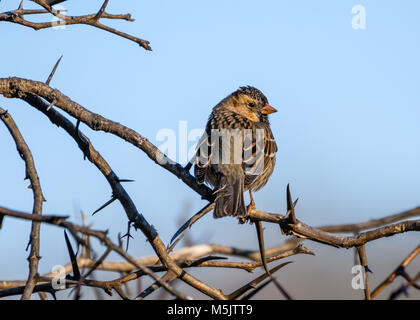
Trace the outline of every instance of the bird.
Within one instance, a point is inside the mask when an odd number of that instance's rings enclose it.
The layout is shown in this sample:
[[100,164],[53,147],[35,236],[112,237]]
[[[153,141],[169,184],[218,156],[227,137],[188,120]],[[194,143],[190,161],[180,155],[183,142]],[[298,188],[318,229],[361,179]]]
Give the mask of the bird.
[[[242,86],[220,101],[212,110],[207,122],[205,131],[198,143],[194,164],[194,175],[199,184],[206,183],[214,187],[213,191],[215,205],[213,213],[214,218],[229,216],[240,218],[247,218],[250,210],[256,206],[251,191],[256,191],[264,187],[272,174],[276,163],[277,144],[271,130],[268,115],[277,112],[275,108],[269,105],[267,97],[257,88],[250,86]],[[244,193],[248,189],[250,196],[250,204],[245,208]]]

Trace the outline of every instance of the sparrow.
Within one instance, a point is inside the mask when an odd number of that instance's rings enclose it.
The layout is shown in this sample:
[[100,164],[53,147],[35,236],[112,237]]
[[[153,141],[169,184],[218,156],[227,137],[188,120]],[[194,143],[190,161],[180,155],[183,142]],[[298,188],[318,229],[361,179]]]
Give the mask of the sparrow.
[[[214,187],[215,205],[213,214],[214,218],[229,216],[241,218],[246,218],[250,209],[255,207],[252,192],[261,189],[267,182],[273,172],[276,160],[277,145],[271,130],[268,115],[278,111],[269,105],[266,96],[257,88],[250,86],[243,86],[229,95],[218,103],[213,109],[209,117],[204,134],[198,143],[194,165],[194,174],[199,184],[207,183]],[[249,191],[251,203],[245,208],[244,195],[245,190]]]

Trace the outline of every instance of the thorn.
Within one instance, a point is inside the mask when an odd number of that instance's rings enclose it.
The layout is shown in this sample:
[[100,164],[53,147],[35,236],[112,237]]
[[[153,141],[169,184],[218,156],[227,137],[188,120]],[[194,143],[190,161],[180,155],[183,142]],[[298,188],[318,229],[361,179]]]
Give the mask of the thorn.
[[64,229],[64,233],[66,244],[68,249],[71,262],[73,271],[73,279],[78,280],[80,279],[80,271],[77,262],[76,255],[75,255],[69,239],[65,230]]
[[263,230],[261,221],[256,221],[255,226],[256,226],[258,242],[259,246],[260,254],[261,261],[264,268],[264,269],[268,275],[271,275],[268,268],[265,255],[264,238],[263,234]]
[[17,10],[22,10],[23,8],[23,0],[21,0],[21,1]]
[[57,102],[55,98],[52,102],[51,100],[51,102],[48,106],[46,110],[47,111],[49,111]]
[[29,239],[27,246],[25,250],[25,251],[29,251],[28,250],[31,244],[31,239]]
[[83,154],[83,158],[85,161],[88,156],[89,144],[86,140],[81,134],[80,129],[79,131],[80,121],[81,123],[80,119],[77,119],[76,125],[75,127],[75,131],[78,139],[84,144],[82,148]]
[[117,182],[121,183],[122,182],[135,182],[135,180],[127,179],[117,179]]
[[256,287],[255,289],[248,294],[241,298],[241,300],[248,300],[261,290],[275,279],[274,277],[271,278],[259,286],[257,288],[255,285],[251,287]]
[[366,265],[365,267],[364,265],[365,272],[373,273],[373,271]]
[[99,208],[94,212],[93,211],[92,216],[94,215],[103,209],[116,200],[117,200],[117,198],[113,196],[112,198]]
[[54,300],[57,300],[56,293],[55,295],[55,290],[52,290],[48,292],[52,295],[52,296]]
[[132,235],[128,233],[127,233],[122,236],[120,236],[120,239],[122,239],[126,237],[129,238],[134,239]]
[[[233,292],[227,296],[229,300],[233,300],[238,298],[239,296],[243,294],[251,288],[255,288],[258,284],[266,279],[266,278],[270,276],[266,272],[262,275],[238,289]],[[280,269],[287,265],[291,263],[293,263],[293,261],[289,261],[278,265],[270,270],[270,274],[273,274]]]
[[109,296],[113,296],[112,291],[106,288],[104,288],[105,293],[109,295]]
[[48,78],[45,83],[48,85],[49,85],[51,80],[54,75],[59,64],[63,56],[62,54],[54,66],[53,69],[50,74]]
[[402,275],[403,275],[405,271],[405,267],[401,266],[399,266],[395,272],[396,274],[401,276]]
[[287,211],[288,209],[287,218],[294,224],[298,223],[297,222],[295,215],[294,208],[294,204],[292,203],[292,199],[290,191],[290,186],[288,183],[287,188]]
[[190,171],[190,170],[192,166],[192,162],[189,162],[184,168],[184,170],[189,171]]

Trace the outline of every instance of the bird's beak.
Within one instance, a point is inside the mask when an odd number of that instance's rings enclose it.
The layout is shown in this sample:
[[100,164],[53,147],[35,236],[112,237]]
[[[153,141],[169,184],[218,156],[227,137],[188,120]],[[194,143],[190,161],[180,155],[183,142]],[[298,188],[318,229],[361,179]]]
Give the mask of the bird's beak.
[[277,112],[277,111],[278,110],[273,107],[267,104],[268,105],[266,105],[261,109],[261,113],[264,114],[269,114]]

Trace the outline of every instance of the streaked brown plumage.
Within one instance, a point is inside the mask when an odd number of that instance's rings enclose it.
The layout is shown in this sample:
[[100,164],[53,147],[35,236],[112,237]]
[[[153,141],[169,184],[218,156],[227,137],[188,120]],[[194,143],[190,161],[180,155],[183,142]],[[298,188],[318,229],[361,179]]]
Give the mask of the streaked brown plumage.
[[[199,142],[194,169],[194,173],[199,183],[206,182],[214,186],[214,192],[216,196],[214,214],[215,218],[226,216],[247,217],[247,211],[244,202],[244,191],[249,190],[251,198],[250,206],[254,206],[251,190],[258,190],[266,184],[273,171],[275,165],[277,146],[268,122],[268,114],[278,111],[270,106],[264,94],[255,87],[241,87],[221,101],[214,107],[207,124],[205,133]],[[223,137],[228,137],[228,149],[222,144]],[[239,144],[239,150],[234,148]],[[218,137],[215,132],[219,134],[222,138]],[[225,155],[227,160],[223,161]]]

